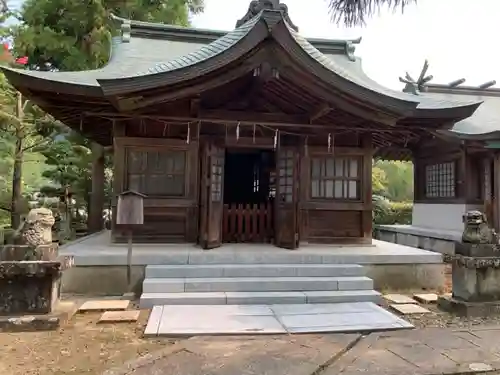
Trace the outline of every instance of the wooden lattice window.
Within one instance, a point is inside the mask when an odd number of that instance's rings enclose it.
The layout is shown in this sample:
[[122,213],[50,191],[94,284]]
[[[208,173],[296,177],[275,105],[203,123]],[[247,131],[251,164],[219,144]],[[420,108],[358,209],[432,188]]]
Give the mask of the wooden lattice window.
[[311,198],[320,199],[345,199],[356,200],[360,199],[361,175],[361,158],[355,157],[328,156],[326,157],[315,157],[311,158]]
[[211,188],[212,198],[212,202],[220,202],[222,199],[222,181],[223,175],[224,157],[214,156],[212,160]]
[[127,190],[134,190],[149,196],[164,196],[181,197],[185,195],[186,183],[186,152],[181,150],[173,150],[161,151],[151,150],[146,151],[140,150],[128,150],[127,155]]
[[290,150],[286,150],[281,153],[279,157],[277,167],[279,175],[278,181],[279,195],[279,199],[283,202],[293,202],[294,166],[294,151]]
[[455,197],[456,176],[455,175],[456,164],[453,160],[452,162],[448,162],[426,165],[425,170],[425,179],[426,185],[425,195],[429,198],[451,198]]

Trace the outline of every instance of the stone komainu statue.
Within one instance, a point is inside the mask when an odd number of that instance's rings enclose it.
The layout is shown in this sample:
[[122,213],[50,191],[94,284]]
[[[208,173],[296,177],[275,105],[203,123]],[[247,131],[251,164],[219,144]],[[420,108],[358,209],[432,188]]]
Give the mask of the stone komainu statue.
[[479,211],[475,210],[466,213],[463,218],[464,224],[464,230],[462,236],[462,243],[481,244],[500,244],[500,239],[498,235],[493,228],[489,227],[487,222],[486,215]]
[[51,210],[47,208],[38,208],[30,210],[24,222],[16,232],[17,236],[22,242],[23,244],[27,245],[33,250],[42,245],[47,245],[52,243],[52,227],[55,223],[55,219]]

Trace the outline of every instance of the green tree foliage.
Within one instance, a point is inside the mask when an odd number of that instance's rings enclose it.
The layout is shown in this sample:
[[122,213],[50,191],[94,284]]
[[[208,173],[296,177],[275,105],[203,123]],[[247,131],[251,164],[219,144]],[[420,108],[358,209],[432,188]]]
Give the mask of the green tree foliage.
[[19,17],[23,24],[14,32],[15,48],[16,53],[28,56],[31,68],[42,69],[77,70],[94,69],[103,65],[107,62],[109,56],[111,36],[117,30],[110,17],[110,13],[128,18],[145,21],[162,22],[172,24],[187,25],[189,12],[199,12],[203,10],[203,0],[92,0],[88,1],[76,0],[26,0]]
[[[189,12],[196,13],[203,11],[203,0],[26,0],[17,18],[21,21],[18,27],[9,30],[5,34],[13,37],[15,55],[28,57],[29,69],[69,71],[95,69],[105,64],[109,57],[111,37],[117,30],[117,25],[111,21],[111,14],[140,21],[161,22],[170,24],[189,25]],[[9,127],[0,136],[0,149],[10,149],[9,155],[14,155],[11,163],[0,163],[0,170],[15,177],[7,181],[0,180],[0,187],[10,185],[17,186],[14,191],[0,190],[0,205],[3,191],[8,195],[19,197],[20,176],[24,176],[23,167],[26,160],[25,155],[15,151],[18,145],[15,134],[22,134],[23,152],[40,151],[43,155],[38,156],[46,159],[46,170],[42,173],[44,178],[49,179],[52,184],[44,187],[44,192],[52,195],[66,186],[70,186],[78,205],[88,207],[91,184],[91,146],[89,141],[66,129],[60,129],[64,136],[63,140],[51,142],[54,136],[49,136],[47,131],[50,127],[42,126],[40,118],[34,118],[36,108],[28,102],[23,102],[23,112],[18,112],[23,119],[19,119],[15,100],[17,96],[10,90],[0,105],[4,111],[0,116],[4,125]],[[15,127],[22,122],[37,126],[24,126],[22,131]],[[110,190],[108,185],[106,191]]]
[[[47,185],[42,187],[41,192],[47,196],[61,196],[64,188],[68,187],[71,194],[76,201],[75,208],[83,208],[87,213],[89,207],[92,184],[92,173],[91,169],[92,159],[91,142],[74,132],[71,132],[62,139],[53,142],[50,148],[42,153],[46,160],[45,162],[48,167],[43,173],[43,177],[53,182],[52,185]],[[111,161],[109,157],[106,160],[107,170],[104,190],[109,201],[111,194]]]
[[57,133],[61,125],[30,101],[25,99],[21,93],[16,90],[10,85],[3,74],[0,77],[0,144],[5,158],[4,167],[8,172],[12,171],[12,184],[10,208],[12,227],[19,226],[22,212],[23,186],[23,168],[28,153],[35,153],[47,148],[51,141],[51,137]]
[[374,193],[383,196],[391,201],[402,202],[408,202],[413,200],[413,167],[412,163],[395,161],[376,161],[373,166],[372,183]]
[[373,214],[374,224],[411,224],[412,213],[413,187],[413,165],[407,162],[381,161],[375,161],[372,167]]
[[383,196],[385,194],[387,187],[388,183],[387,182],[387,177],[384,170],[377,166],[375,162],[374,162],[372,166],[372,194],[375,195],[379,195]]

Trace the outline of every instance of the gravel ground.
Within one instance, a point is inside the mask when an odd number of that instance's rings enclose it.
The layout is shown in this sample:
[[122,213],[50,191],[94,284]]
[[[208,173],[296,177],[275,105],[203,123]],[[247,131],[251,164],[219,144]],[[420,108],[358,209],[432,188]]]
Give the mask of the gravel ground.
[[[461,317],[441,311],[437,308],[436,304],[420,304],[421,306],[427,308],[432,313],[401,316],[402,318],[414,324],[416,328],[435,327],[467,328],[478,325],[483,325],[500,326],[500,315],[482,318],[478,317],[470,317],[472,318]],[[444,293],[451,293],[452,289],[451,269],[451,265],[447,265],[446,272],[446,277]],[[433,293],[433,291],[426,291],[422,293]],[[413,296],[411,294],[401,293],[409,296]],[[392,311],[387,304],[386,305],[389,311]]]
[[138,323],[96,324],[101,314],[97,313],[78,314],[73,317],[71,322],[57,331],[20,333],[0,333],[0,375],[58,375],[69,374],[76,375],[93,374],[98,375],[108,368],[119,366],[133,358],[162,349],[173,344],[174,340],[162,339],[145,339],[141,337],[150,311],[142,311]]

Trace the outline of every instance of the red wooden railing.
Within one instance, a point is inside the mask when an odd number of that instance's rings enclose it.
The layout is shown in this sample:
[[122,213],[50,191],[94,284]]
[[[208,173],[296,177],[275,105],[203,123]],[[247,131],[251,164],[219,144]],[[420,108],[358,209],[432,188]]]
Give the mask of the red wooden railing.
[[273,236],[273,215],[272,204],[268,203],[257,204],[229,204],[224,205],[223,218],[223,241],[232,243],[253,242],[261,243],[272,242]]

